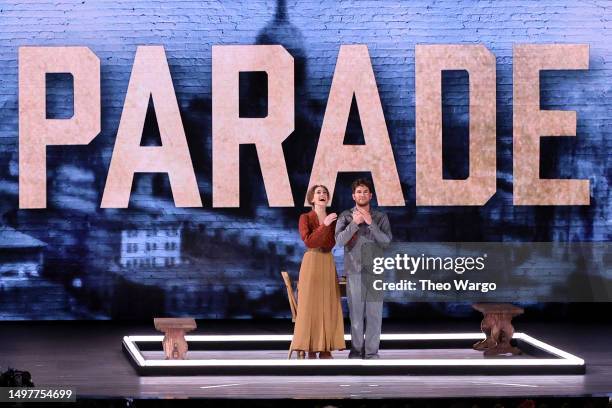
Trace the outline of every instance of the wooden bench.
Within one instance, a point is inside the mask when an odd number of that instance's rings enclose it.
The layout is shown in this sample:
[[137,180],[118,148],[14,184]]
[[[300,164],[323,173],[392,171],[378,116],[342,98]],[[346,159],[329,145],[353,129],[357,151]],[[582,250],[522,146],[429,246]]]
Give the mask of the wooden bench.
[[154,318],[154,323],[156,330],[166,333],[163,340],[163,347],[166,359],[176,360],[179,359],[185,359],[188,347],[185,337],[185,333],[194,330],[197,326],[195,320],[192,318]]
[[483,351],[485,356],[492,356],[511,353],[512,355],[521,354],[521,351],[510,343],[514,333],[514,328],[511,322],[513,317],[517,316],[523,313],[524,309],[511,304],[487,303],[477,303],[471,306],[484,315],[481,325],[481,329],[486,336],[484,340],[478,342],[473,345],[474,350]]

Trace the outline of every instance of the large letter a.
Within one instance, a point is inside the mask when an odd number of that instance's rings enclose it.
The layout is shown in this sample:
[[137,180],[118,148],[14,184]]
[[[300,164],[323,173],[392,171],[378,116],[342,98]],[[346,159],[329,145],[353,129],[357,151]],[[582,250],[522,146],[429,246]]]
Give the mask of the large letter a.
[[[378,204],[382,206],[401,206],[405,205],[377,87],[367,47],[363,45],[341,46],[336,66],[309,185],[324,184],[329,188],[332,198],[338,171],[351,172],[370,171],[376,188]],[[359,108],[360,117],[365,141],[365,145],[344,145],[343,142],[351,106],[353,95]]]
[[[145,46],[138,47],[130,80],[108,175],[101,205],[102,208],[128,208],[134,172],[164,172],[168,174],[173,196],[177,207],[202,207],[201,201],[173,86],[164,50],[162,46]],[[149,97],[153,98],[162,146],[140,146]]]

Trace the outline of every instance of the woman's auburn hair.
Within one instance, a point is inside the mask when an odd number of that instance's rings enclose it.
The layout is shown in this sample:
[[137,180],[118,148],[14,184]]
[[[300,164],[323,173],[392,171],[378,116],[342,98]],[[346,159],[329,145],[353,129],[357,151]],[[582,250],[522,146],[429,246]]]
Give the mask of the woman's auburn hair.
[[308,203],[314,208],[314,198],[315,190],[320,187],[324,189],[327,193],[329,198],[329,192],[328,188],[324,185],[320,184],[318,184],[311,187],[310,187],[307,193],[306,198]]

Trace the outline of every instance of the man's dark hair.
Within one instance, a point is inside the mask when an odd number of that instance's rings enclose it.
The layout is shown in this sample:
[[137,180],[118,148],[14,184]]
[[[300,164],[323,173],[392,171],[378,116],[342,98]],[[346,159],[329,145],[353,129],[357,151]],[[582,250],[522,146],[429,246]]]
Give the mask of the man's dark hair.
[[372,182],[368,179],[363,178],[359,178],[354,181],[351,185],[352,192],[355,193],[356,188],[360,186],[364,186],[368,188],[371,194],[372,192],[373,194],[373,186]]

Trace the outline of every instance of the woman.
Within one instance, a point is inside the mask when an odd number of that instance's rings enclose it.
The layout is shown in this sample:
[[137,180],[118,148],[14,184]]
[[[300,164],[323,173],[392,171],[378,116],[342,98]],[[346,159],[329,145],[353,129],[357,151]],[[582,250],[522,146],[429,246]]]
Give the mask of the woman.
[[329,200],[329,191],[324,185],[315,185],[308,190],[307,199],[313,208],[310,212],[301,215],[299,221],[299,232],[307,248],[303,258],[299,274],[297,312],[293,338],[291,345],[291,350],[306,351],[309,359],[320,358],[332,358],[331,351],[345,349],[343,319],[340,298],[340,292],[337,279],[335,264],[331,251],[335,244],[334,234],[337,214],[333,213],[327,215],[327,204]]

